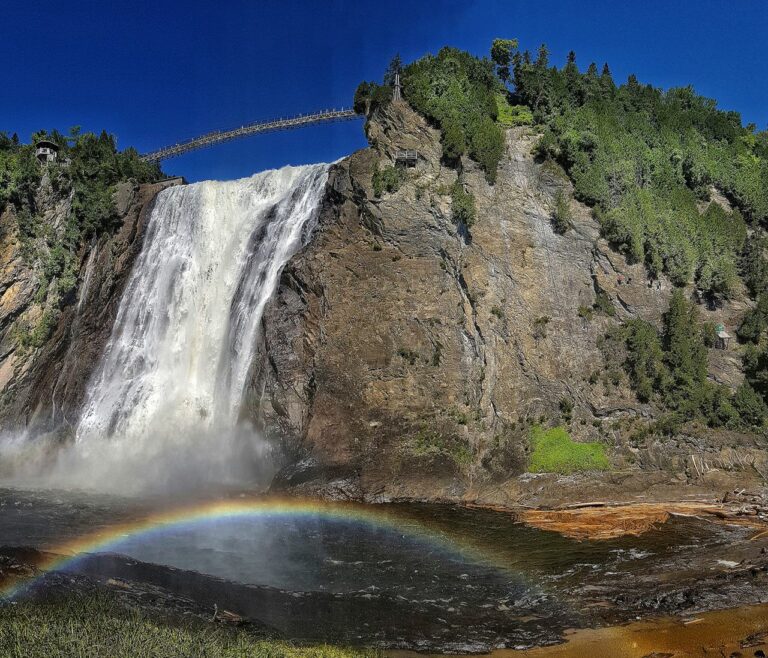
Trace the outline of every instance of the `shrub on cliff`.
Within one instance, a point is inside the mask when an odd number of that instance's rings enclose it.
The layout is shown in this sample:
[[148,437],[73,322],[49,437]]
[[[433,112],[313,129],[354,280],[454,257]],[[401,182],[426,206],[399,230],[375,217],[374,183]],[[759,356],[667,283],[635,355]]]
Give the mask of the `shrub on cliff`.
[[469,154],[472,159],[479,163],[485,173],[486,178],[489,183],[495,183],[497,178],[497,172],[499,164],[504,152],[504,139],[502,131],[491,117],[485,115],[477,124],[472,125],[468,133],[469,141]]
[[474,196],[465,190],[463,186],[458,180],[451,189],[452,202],[451,205],[452,217],[455,223],[463,223],[467,228],[471,228],[474,224],[476,216],[476,209]]
[[380,197],[384,191],[391,193],[397,191],[405,178],[403,167],[389,166],[379,170],[378,163],[374,169],[372,180],[372,185],[375,197]]
[[571,227],[572,217],[568,200],[562,190],[558,190],[555,196],[552,214],[552,221],[554,230],[559,234],[565,234]]
[[497,121],[499,125],[506,128],[520,126],[524,126],[533,124],[533,114],[527,106],[521,105],[510,105],[506,93],[496,93],[497,111]]

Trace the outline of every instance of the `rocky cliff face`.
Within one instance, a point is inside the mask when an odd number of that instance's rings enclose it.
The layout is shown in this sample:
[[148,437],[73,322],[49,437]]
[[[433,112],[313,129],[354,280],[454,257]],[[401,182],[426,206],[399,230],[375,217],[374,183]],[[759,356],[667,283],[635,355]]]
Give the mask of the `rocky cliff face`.
[[[266,430],[282,440],[290,461],[275,485],[369,499],[405,497],[462,498],[498,503],[576,500],[601,496],[630,497],[636,494],[666,496],[707,491],[758,475],[750,464],[765,460],[751,437],[702,431],[657,444],[644,439],[638,430],[654,411],[638,402],[602,341],[608,328],[636,315],[659,324],[672,290],[669,282],[649,283],[643,265],[631,265],[600,238],[598,226],[586,207],[570,200],[574,227],[562,236],[553,231],[551,218],[555,194],[561,189],[571,200],[570,185],[561,173],[537,164],[530,153],[537,137],[521,127],[507,132],[507,148],[496,185],[490,186],[475,163],[463,159],[461,178],[477,202],[477,222],[469,229],[452,221],[450,189],[457,178],[456,170],[441,166],[439,133],[404,104],[394,104],[368,122],[370,146],[334,166],[318,229],[310,245],[290,261],[264,320],[261,357],[255,366],[251,410]],[[525,475],[529,429],[536,422],[568,420],[572,435],[579,440],[600,440],[608,446],[613,468],[609,473],[566,477]],[[371,182],[375,169],[391,165],[399,149],[418,149],[420,159],[398,191],[375,198]],[[736,355],[712,351],[712,378],[734,385],[741,381]],[[704,314],[731,327],[744,311],[743,301]]]
[[[66,432],[71,423],[76,421],[89,375],[98,362],[113,325],[124,283],[140,246],[151,203],[158,191],[181,179],[140,186],[128,183],[119,185],[114,198],[120,223],[120,229],[84,248],[79,255],[80,269],[74,298],[67,300],[50,335],[37,345],[23,339],[39,321],[44,312],[45,300],[39,295],[40,275],[24,258],[16,220],[10,207],[0,217],[0,359],[0,428],[14,434],[28,429],[36,433],[54,430]],[[70,198],[57,199],[44,179],[38,194],[38,207],[43,209],[43,221],[54,230],[62,225],[69,210]]]
[[[371,145],[332,167],[317,229],[310,244],[290,261],[265,315],[245,413],[282,447],[286,463],[273,486],[326,495],[381,500],[404,497],[538,505],[601,499],[676,499],[753,486],[768,472],[763,438],[697,427],[664,439],[643,431],[658,411],[637,401],[604,334],[622,321],[636,316],[659,324],[673,287],[666,281],[649,283],[643,265],[630,265],[602,239],[589,210],[572,199],[570,184],[561,171],[535,162],[530,152],[538,136],[523,128],[509,130],[496,184],[489,185],[477,165],[465,158],[458,172],[441,164],[440,134],[405,104],[397,103],[373,117],[366,126]],[[77,417],[87,381],[109,337],[126,277],[138,252],[154,195],[174,181],[139,187],[124,183],[116,194],[121,230],[81,250],[77,289],[45,340],[32,344],[23,337],[45,312],[37,273],[25,262],[14,216],[7,210],[0,220],[0,426],[6,432],[57,430],[64,434]],[[612,462],[610,471],[566,476],[527,473],[530,429],[537,423],[565,423],[576,441],[602,441]],[[396,191],[375,196],[373,174],[392,164],[401,149],[417,150],[420,158]],[[739,356],[733,351],[710,350],[710,377],[735,388],[741,381]],[[458,177],[476,201],[477,218],[470,228],[452,219],[451,189]],[[748,303],[743,295],[715,310],[700,309],[704,318],[736,327]],[[44,220],[55,229],[67,214],[69,199],[56,199],[43,184],[38,207],[46,208]],[[558,191],[568,197],[574,226],[563,236],[553,230],[552,211]]]

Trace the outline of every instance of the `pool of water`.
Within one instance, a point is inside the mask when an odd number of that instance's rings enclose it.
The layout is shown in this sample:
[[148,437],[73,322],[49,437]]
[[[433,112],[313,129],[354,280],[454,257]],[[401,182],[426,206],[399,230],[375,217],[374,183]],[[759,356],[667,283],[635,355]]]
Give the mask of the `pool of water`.
[[[694,518],[679,518],[638,537],[626,537],[605,541],[578,541],[518,524],[510,514],[445,505],[413,504],[347,508],[339,503],[331,515],[309,509],[285,515],[279,505],[257,514],[228,518],[180,519],[161,528],[119,534],[93,551],[104,555],[75,560],[62,567],[73,572],[145,580],[192,598],[204,599],[263,622],[290,638],[409,648],[469,651],[557,642],[565,629],[623,620],[658,610],[711,606],[711,597],[720,597],[722,604],[753,602],[765,588],[756,582],[751,585],[727,577],[748,551],[760,551],[760,542],[750,542],[751,531],[743,527],[713,524]],[[0,489],[0,545],[32,547],[55,552],[87,534],[156,514],[168,501],[141,501],[73,493]]]

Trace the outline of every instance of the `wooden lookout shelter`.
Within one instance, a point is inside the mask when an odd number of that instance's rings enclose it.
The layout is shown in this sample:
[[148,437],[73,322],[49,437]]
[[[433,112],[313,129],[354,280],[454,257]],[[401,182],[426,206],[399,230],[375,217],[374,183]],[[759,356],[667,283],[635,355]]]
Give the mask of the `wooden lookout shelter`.
[[56,143],[48,140],[41,140],[35,143],[35,158],[42,164],[47,164],[55,161],[57,158],[59,147]]

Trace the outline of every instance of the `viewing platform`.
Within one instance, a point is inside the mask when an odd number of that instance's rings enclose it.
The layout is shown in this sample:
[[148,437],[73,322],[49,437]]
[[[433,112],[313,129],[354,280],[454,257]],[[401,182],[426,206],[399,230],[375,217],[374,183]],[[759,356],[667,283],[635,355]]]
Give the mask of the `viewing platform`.
[[395,153],[395,164],[408,167],[414,167],[418,164],[419,153],[415,150],[400,150]]

